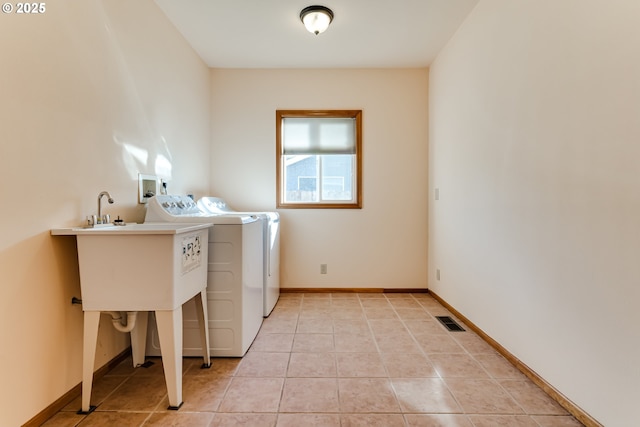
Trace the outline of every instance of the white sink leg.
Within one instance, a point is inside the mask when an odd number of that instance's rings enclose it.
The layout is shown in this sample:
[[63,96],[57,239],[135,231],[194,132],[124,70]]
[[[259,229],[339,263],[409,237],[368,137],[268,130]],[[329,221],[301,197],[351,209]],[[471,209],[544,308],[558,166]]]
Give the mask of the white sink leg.
[[195,301],[196,310],[200,332],[201,343],[203,350],[203,363],[202,368],[211,368],[210,349],[210,341],[208,330],[208,314],[206,288],[200,293],[195,295]]
[[148,313],[147,311],[138,311],[135,326],[131,331],[131,342],[132,350],[133,366],[137,367],[145,363],[146,339],[147,335]]
[[182,333],[182,308],[181,306],[173,310],[161,310],[155,311],[157,325],[165,376],[167,387],[169,402],[169,409],[175,410],[179,409],[182,404]]
[[94,366],[97,341],[98,329],[101,311],[84,311],[83,351],[83,370],[82,393],[82,406],[79,413],[87,413],[92,412],[95,407],[91,407],[90,402],[93,377],[93,370]]

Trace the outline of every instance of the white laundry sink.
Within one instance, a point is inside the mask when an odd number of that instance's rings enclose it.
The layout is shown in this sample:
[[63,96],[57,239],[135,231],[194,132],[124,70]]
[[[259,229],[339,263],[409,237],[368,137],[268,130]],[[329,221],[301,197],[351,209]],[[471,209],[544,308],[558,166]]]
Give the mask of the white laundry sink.
[[181,305],[201,290],[206,282],[208,224],[163,224],[146,223],[121,226],[102,226],[91,228],[52,229],[52,235],[76,235],[77,240],[83,310],[128,311],[172,310]]
[[51,235],[74,235],[77,239],[82,305],[84,313],[82,414],[96,409],[90,405],[90,400],[99,321],[101,312],[130,312],[137,321],[130,331],[134,366],[143,364],[147,326],[147,311],[155,311],[169,400],[169,409],[178,409],[182,404],[182,304],[195,297],[203,351],[204,367],[210,367],[209,338],[206,325],[207,313],[206,298],[209,224],[163,224],[146,223],[123,225],[104,225],[88,228],[68,228],[51,230]]
[[53,235],[83,235],[106,234],[173,234],[182,233],[191,229],[200,227],[204,224],[181,224],[181,227],[176,224],[164,223],[127,223],[123,225],[105,224],[100,224],[90,227],[79,227],[56,229],[51,230]]

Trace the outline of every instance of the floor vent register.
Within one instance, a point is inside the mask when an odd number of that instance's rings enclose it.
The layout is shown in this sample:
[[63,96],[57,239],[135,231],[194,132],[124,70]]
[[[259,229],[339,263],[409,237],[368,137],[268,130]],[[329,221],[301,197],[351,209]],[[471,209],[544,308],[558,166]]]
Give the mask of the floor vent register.
[[458,323],[449,316],[436,316],[437,319],[446,327],[448,331],[457,332],[465,331]]

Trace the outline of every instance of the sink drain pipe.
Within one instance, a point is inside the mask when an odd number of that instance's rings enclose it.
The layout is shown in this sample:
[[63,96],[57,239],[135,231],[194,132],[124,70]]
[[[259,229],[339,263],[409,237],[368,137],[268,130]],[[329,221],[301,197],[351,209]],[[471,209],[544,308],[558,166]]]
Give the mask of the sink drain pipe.
[[127,333],[132,331],[135,326],[137,315],[137,311],[132,311],[126,312],[127,316],[127,322],[124,326],[122,323],[123,315],[122,317],[122,312],[116,311],[111,311],[106,312],[112,316],[112,323],[115,329],[121,332]]

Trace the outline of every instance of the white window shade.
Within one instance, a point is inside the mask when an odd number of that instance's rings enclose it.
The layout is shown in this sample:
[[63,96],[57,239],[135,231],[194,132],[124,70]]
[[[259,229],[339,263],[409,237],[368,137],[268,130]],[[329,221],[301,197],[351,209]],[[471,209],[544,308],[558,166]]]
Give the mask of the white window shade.
[[356,154],[356,131],[354,118],[328,118],[306,117],[304,118],[282,118],[282,154],[289,155],[312,154]]

